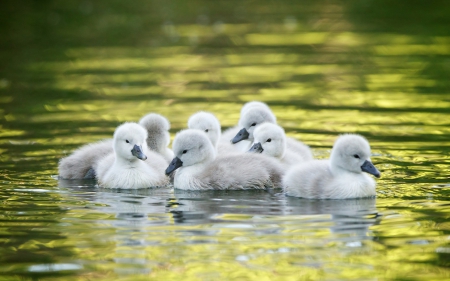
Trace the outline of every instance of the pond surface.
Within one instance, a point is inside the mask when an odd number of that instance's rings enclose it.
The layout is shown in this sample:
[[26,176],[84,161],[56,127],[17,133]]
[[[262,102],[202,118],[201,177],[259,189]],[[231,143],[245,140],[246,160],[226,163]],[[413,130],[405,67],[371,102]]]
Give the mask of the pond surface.
[[[0,280],[270,280],[450,280],[450,4],[446,1],[260,1],[85,1],[6,1],[0,13]],[[242,103],[258,99],[269,104],[287,133],[311,146],[317,158],[327,158],[334,141],[339,134],[351,132],[364,135],[371,143],[374,162],[383,175],[377,182],[377,198],[354,200],[307,200],[259,191],[227,192],[182,192],[169,189],[158,189],[118,192],[96,188],[94,181],[57,181],[57,161],[83,144],[111,137],[116,126],[125,121],[136,121],[150,111],[165,115],[172,122],[171,137],[185,126],[189,116],[199,110],[214,112],[225,128],[236,125]]]

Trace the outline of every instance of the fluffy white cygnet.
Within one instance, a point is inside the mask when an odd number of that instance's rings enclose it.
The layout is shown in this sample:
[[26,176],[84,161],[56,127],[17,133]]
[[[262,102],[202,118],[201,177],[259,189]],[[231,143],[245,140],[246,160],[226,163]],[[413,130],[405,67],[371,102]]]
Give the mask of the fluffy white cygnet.
[[85,145],[77,149],[73,153],[66,157],[62,158],[59,162],[58,171],[59,169],[59,177],[62,179],[95,179],[95,174],[93,168],[95,162],[111,153],[113,150],[113,144],[112,139],[107,139],[94,143]]
[[207,189],[222,190],[263,189],[270,187],[278,188],[281,182],[282,170],[279,164],[273,159],[255,154],[236,154],[228,156],[216,157],[216,152],[213,146],[205,134],[198,130],[187,129],[178,133],[173,142],[173,149],[175,157],[166,170],[167,175],[177,170],[174,181],[174,187],[177,189],[192,190],[209,190]]
[[240,117],[238,125],[241,129],[231,140],[231,143],[235,145],[236,148],[242,151],[248,151],[252,144],[254,139],[253,134],[254,129],[260,124],[267,122],[272,123],[276,123],[276,118],[270,109],[263,106],[254,105],[246,109]]
[[283,179],[283,185],[288,196],[292,196],[315,199],[343,199],[369,197],[377,195],[375,189],[376,185],[375,181],[367,173],[380,177],[380,173],[372,163],[370,159],[371,152],[369,143],[365,138],[359,135],[351,134],[339,136],[333,147],[329,160],[318,160],[310,161],[300,165],[292,167],[286,174]]
[[162,186],[168,184],[168,180],[163,171],[166,162],[162,156],[155,152],[148,150],[146,141],[147,137],[147,132],[143,127],[136,123],[124,123],[115,130],[113,143],[114,153],[100,160],[94,167],[99,185],[106,188],[135,189]]
[[219,154],[228,154],[233,152],[237,152],[233,146],[229,143],[219,142],[221,134],[221,126],[219,120],[212,113],[200,111],[194,114],[189,118],[188,123],[188,129],[196,129],[205,132],[212,144]]
[[156,152],[160,154],[165,158],[168,163],[172,160],[173,156],[173,152],[168,148],[170,141],[170,135],[169,131],[170,127],[170,123],[164,116],[154,113],[150,113],[141,118],[139,124],[144,127],[147,131],[148,135],[147,141],[147,145],[149,149]]
[[278,125],[270,123],[263,123],[255,128],[253,133],[254,139],[254,143],[248,152],[260,153],[278,159],[282,163],[285,168],[287,168],[293,165],[297,165],[307,161],[312,160],[312,154],[310,148],[306,145],[300,142],[298,142],[300,149],[294,150],[288,150],[286,147],[286,140],[285,131]]
[[[59,163],[59,177],[63,179],[94,179],[96,172],[94,168],[95,163],[100,159],[112,153],[113,151],[113,139],[108,139],[102,141],[82,146],[68,156],[61,159]],[[170,128],[170,123],[166,118],[158,114],[152,113],[143,117],[139,123],[148,131],[147,145],[149,149],[162,155],[168,164],[173,158],[173,152],[167,147],[170,141],[170,135],[168,131]]]
[[[270,107],[265,103],[258,101],[252,101],[244,104],[241,109],[240,114],[240,121],[249,109],[256,108],[261,108],[266,111],[271,112]],[[223,132],[222,136],[220,141],[224,143],[230,143],[230,140],[234,139],[236,135],[242,131],[242,127],[239,123],[236,126],[229,128]],[[237,151],[244,152],[248,151],[253,142],[247,139],[243,139],[233,143],[233,146]],[[272,117],[276,122],[276,117],[272,113]]]

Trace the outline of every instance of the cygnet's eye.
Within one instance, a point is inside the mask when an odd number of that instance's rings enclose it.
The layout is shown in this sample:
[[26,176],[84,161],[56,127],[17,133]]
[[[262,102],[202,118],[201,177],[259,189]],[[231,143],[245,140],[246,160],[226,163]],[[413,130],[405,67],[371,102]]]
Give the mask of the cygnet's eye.
[[353,155],[354,158],[358,158],[359,159],[361,157],[357,154]]
[[130,143],[127,139],[126,142],[126,143]]
[[267,142],[271,142],[271,138],[267,139],[266,143]]
[[205,132],[208,133],[209,131],[209,129],[206,129]]
[[185,154],[187,153],[187,150],[183,150],[182,153]]
[[252,123],[250,127],[255,126],[256,126],[256,123]]

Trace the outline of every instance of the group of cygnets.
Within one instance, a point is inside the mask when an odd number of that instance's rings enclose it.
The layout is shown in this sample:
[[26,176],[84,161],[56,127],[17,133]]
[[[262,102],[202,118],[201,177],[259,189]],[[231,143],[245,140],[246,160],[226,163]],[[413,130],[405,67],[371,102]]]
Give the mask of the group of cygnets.
[[79,179],[96,178],[100,187],[108,188],[133,189],[168,186],[173,182],[173,188],[187,190],[230,190],[282,188],[287,195],[315,199],[344,199],[376,196],[375,181],[369,174],[380,178],[380,173],[370,160],[371,152],[368,141],[362,136],[354,134],[347,134],[339,136],[332,149],[329,160],[314,160],[311,149],[302,142],[286,136],[284,130],[276,124],[276,118],[267,104],[256,101],[246,103],[242,108],[238,125],[221,133],[220,121],[212,114],[207,112],[197,112],[188,119],[188,128],[177,133],[173,142],[172,151],[168,147],[170,140],[170,123],[165,117],[154,113],[144,116],[138,123],[128,122],[121,125],[114,131],[114,138],[83,146],[59,161],[59,177],[63,179]]

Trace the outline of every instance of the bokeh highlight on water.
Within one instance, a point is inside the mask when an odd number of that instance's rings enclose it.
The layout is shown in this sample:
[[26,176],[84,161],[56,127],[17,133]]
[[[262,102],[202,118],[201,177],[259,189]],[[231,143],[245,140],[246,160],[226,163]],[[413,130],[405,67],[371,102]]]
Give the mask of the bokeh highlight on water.
[[[114,1],[7,1],[0,10],[0,168],[0,279],[85,280],[167,280],[183,278],[187,280],[443,280],[450,278],[449,209],[450,94],[450,4],[445,1],[258,1]],[[57,161],[80,145],[111,136],[116,126],[125,121],[136,121],[149,112],[157,112],[168,117],[172,124],[171,135],[186,127],[187,118],[200,109],[215,113],[225,129],[236,124],[242,104],[252,100],[261,100],[269,104],[289,136],[296,137],[312,147],[317,158],[326,158],[337,135],[349,132],[363,134],[371,143],[374,162],[383,174],[378,182],[377,199],[341,200],[307,200],[259,191],[229,192],[184,192],[162,189],[120,192],[96,188],[94,181],[63,181],[57,179]]]

